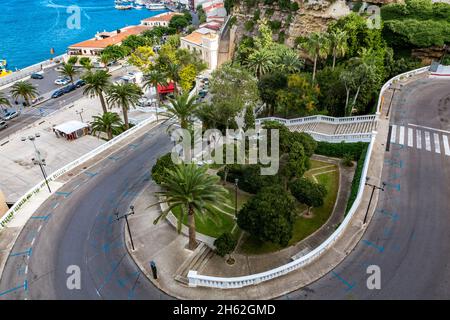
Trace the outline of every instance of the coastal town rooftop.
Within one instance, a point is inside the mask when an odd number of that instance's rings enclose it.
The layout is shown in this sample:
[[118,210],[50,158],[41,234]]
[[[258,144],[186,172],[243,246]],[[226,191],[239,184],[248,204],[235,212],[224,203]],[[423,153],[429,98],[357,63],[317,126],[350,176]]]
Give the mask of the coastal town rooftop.
[[165,12],[167,13],[162,13],[155,16],[144,19],[141,21],[142,25],[145,25],[145,22],[170,22],[170,21],[174,16],[183,14],[176,12]]

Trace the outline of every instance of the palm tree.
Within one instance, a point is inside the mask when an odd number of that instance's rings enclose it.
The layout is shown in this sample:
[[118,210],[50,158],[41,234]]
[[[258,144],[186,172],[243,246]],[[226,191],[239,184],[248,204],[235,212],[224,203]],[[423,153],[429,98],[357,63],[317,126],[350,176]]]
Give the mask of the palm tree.
[[79,72],[75,68],[73,64],[67,63],[63,63],[62,65],[62,69],[59,71],[62,75],[70,78],[70,81],[73,85],[74,78]]
[[251,54],[248,59],[246,63],[248,69],[252,71],[257,78],[260,79],[260,77],[268,72],[272,69],[273,65],[273,60],[272,62],[273,57],[270,51],[264,49],[260,49]]
[[123,123],[118,114],[114,112],[107,112],[99,116],[93,116],[94,121],[91,124],[93,136],[98,132],[106,132],[109,140],[113,139],[113,135],[121,134],[123,127]]
[[11,88],[11,94],[14,99],[16,99],[20,97],[24,99],[27,106],[29,106],[31,100],[36,98],[39,94],[37,89],[34,85],[27,81],[17,81]]
[[10,101],[5,97],[3,92],[0,92],[0,107],[1,107],[3,111],[5,106],[7,107],[11,106]]
[[122,109],[126,131],[129,128],[128,112],[131,107],[135,107],[143,93],[140,87],[133,83],[125,83],[123,84],[115,84],[109,87],[107,91],[107,102],[113,106],[116,106]]
[[332,69],[334,70],[335,66],[336,58],[345,56],[347,49],[347,39],[348,37],[346,32],[342,30],[337,29],[330,32],[328,36],[329,41],[332,55],[333,56],[333,60]]
[[150,87],[154,87],[156,91],[158,101],[158,105],[159,107],[160,99],[160,95],[158,91],[158,85],[162,86],[166,86],[167,84],[167,75],[163,73],[156,70],[152,70],[154,71],[151,71],[145,75],[145,79],[144,88]]
[[328,54],[329,50],[329,43],[328,39],[325,35],[321,33],[316,32],[309,35],[308,39],[303,45],[303,49],[305,49],[309,56],[313,57],[314,64],[313,69],[312,82],[314,83],[316,74],[317,62],[319,58],[326,58]]
[[176,117],[182,129],[188,129],[191,117],[195,114],[197,110],[202,104],[196,102],[197,96],[193,96],[189,98],[189,93],[185,93],[175,96],[175,99],[169,99],[169,103],[166,107],[168,111],[162,114],[170,118],[172,117]]
[[300,71],[304,64],[304,61],[300,59],[299,58],[295,52],[291,50],[289,50],[282,54],[277,64],[278,64],[278,68],[283,72],[288,74],[292,74]]
[[[227,189],[218,184],[219,178],[218,176],[206,174],[207,166],[200,167],[195,164],[180,164],[171,170],[167,170],[167,176],[164,177],[161,186],[165,189],[157,194],[164,197],[164,202],[168,202],[168,208],[162,212],[154,222],[155,225],[160,220],[165,218],[172,209],[179,207],[182,209],[181,214],[178,218],[178,232],[180,232],[183,220],[187,217],[189,232],[189,249],[193,250],[197,247],[195,218],[208,214],[213,217],[217,214],[215,208],[215,204],[226,201]],[[159,202],[152,205],[156,205],[162,202]]]
[[104,113],[108,112],[106,104],[104,97],[104,93],[110,85],[110,79],[111,75],[107,71],[103,70],[98,70],[94,72],[88,71],[83,77],[83,79],[86,83],[85,88],[83,94],[91,97],[92,98],[97,96],[100,100],[102,108]]
[[168,78],[174,82],[174,86],[175,92],[176,94],[178,91],[177,85],[180,81],[180,78],[179,73],[181,69],[181,65],[177,63],[169,62],[167,65],[167,74]]

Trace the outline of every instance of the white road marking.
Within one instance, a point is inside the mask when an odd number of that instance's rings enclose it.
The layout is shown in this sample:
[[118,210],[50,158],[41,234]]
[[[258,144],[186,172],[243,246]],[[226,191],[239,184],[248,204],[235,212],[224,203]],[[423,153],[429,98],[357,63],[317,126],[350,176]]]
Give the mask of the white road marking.
[[399,139],[399,143],[400,145],[404,145],[404,130],[405,132],[404,128],[405,130],[404,126],[400,126]]
[[439,154],[441,153],[440,150],[440,148],[439,135],[436,133],[433,134],[434,136],[435,152]]
[[450,149],[448,139],[449,138],[445,135],[443,135],[443,143],[445,154],[446,156],[450,155]]
[[26,265],[25,270],[25,272],[23,273],[27,274],[28,272],[28,265]]
[[421,149],[422,145],[421,140],[421,130],[416,130],[416,143],[417,149]]
[[397,127],[396,125],[392,125],[391,139],[390,141],[391,143],[395,143],[396,141],[396,133]]
[[408,145],[409,147],[413,147],[413,130],[412,128],[408,128]]
[[31,246],[33,246],[34,243],[36,238],[33,238],[31,242]]
[[434,131],[436,131],[450,134],[450,131],[439,129],[434,128],[430,127],[424,126],[408,123],[408,126],[421,127],[419,128],[428,129]]
[[41,224],[37,230],[37,232],[40,232],[41,228],[42,230],[42,226]]
[[427,151],[431,151],[430,135],[431,134],[427,131],[424,132],[425,136],[425,148]]

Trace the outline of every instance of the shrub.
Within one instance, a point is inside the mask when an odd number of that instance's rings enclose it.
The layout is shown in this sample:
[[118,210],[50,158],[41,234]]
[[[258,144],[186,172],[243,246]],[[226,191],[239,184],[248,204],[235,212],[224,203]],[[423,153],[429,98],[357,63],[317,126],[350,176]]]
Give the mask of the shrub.
[[228,233],[224,233],[220,236],[214,241],[214,245],[216,248],[216,252],[219,256],[223,257],[228,254],[231,254],[235,248],[237,244],[237,241],[233,238],[231,234],[227,232]]
[[244,23],[244,27],[247,32],[249,32],[253,30],[254,26],[254,22],[252,20],[248,20]]
[[290,183],[289,187],[292,194],[298,201],[305,204],[309,207],[318,207],[322,206],[324,202],[324,198],[328,192],[323,185],[313,182],[305,178],[301,178],[294,181]]
[[239,227],[252,235],[262,241],[269,241],[284,246],[288,245],[289,241],[292,237],[293,230],[295,202],[291,195],[280,186],[271,186],[263,189],[255,196],[248,201],[239,212],[237,222]]
[[344,155],[342,162],[344,166],[351,167],[353,166],[353,156],[350,154],[348,153]]
[[346,213],[349,213],[348,212],[353,204],[353,203],[356,198],[360,183],[363,168],[365,160],[368,147],[368,144],[366,144],[361,151],[357,164],[357,165],[353,179],[351,189],[350,195],[348,200],[347,203]]
[[351,143],[347,143],[343,142],[339,143],[319,142],[317,144],[317,148],[315,151],[316,154],[332,157],[343,158],[347,154],[352,156],[352,160],[357,161],[360,157],[363,150],[367,148],[368,143],[361,142]]
[[78,57],[77,56],[73,56],[69,58],[67,62],[69,64],[75,65],[78,61]]
[[171,169],[175,167],[175,165],[172,160],[171,157],[171,153],[167,153],[159,158],[156,162],[156,163],[152,168],[151,172],[153,180],[159,185],[161,184],[163,180],[167,175],[166,169]]

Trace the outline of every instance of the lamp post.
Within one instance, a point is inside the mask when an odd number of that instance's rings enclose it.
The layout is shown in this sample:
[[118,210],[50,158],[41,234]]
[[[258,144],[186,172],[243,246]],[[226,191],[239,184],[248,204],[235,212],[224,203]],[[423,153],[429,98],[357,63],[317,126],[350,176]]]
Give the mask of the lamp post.
[[130,237],[132,248],[134,251],[135,249],[134,244],[128,220],[127,216],[134,214],[134,207],[132,204],[130,207],[130,212],[123,215],[119,217],[119,213],[117,210],[115,214],[117,218],[116,217],[116,221],[118,221],[121,219],[125,218],[126,223],[128,232]]
[[78,114],[80,116],[81,122],[83,122],[82,113],[84,112],[83,108],[79,111],[75,111],[77,115]]
[[238,211],[237,207],[238,191],[238,185],[239,179],[236,178],[235,181],[235,218],[237,218],[237,211]]
[[44,167],[46,165],[45,160],[45,159],[40,160],[42,159],[37,160],[34,158],[32,158],[32,161],[34,165],[39,165],[40,168],[43,175],[44,179],[49,191],[50,194],[51,192],[51,191],[47,177]]
[[369,184],[368,182],[370,178],[368,177],[366,177],[366,180],[365,185],[372,187],[372,190],[369,202],[365,215],[363,223],[364,225],[366,222],[368,213],[371,203],[375,189],[377,189],[383,191],[384,191],[384,186],[385,188],[386,184],[385,182],[382,183],[382,187],[377,186],[372,184]]

